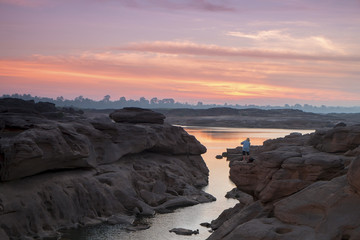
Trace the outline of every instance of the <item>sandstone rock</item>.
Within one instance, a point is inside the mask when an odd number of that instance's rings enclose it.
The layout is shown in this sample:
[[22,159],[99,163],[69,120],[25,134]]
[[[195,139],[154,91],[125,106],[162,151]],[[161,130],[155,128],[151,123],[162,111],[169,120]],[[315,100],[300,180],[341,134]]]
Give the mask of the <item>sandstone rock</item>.
[[115,225],[120,224],[130,225],[134,223],[135,219],[135,217],[134,216],[118,215],[112,215],[114,216],[110,216],[107,220],[107,223],[111,225]]
[[116,122],[138,123],[144,123],[163,124],[164,122],[165,117],[163,114],[155,112],[151,110],[147,109],[143,109],[139,108],[130,107],[128,108],[124,108],[113,112],[109,115],[111,119],[112,119]]
[[310,144],[316,148],[321,151],[332,153],[344,153],[350,150],[357,148],[360,144],[360,126],[354,126],[340,127],[334,128],[328,131],[316,131],[314,135],[310,140]]
[[147,191],[148,190],[141,189],[140,191],[140,195],[143,200],[148,204],[151,206],[157,206],[163,203],[167,200],[167,197],[162,194],[158,194]]
[[45,171],[55,169],[87,167],[94,167],[96,163],[91,147],[90,142],[87,138],[74,132],[70,135],[68,133],[72,130],[63,128],[61,132],[59,128],[47,126],[30,129],[19,134],[13,138],[0,138],[1,147],[0,151],[3,159],[2,163],[0,180],[11,180],[31,175]]
[[144,224],[136,224],[138,225],[131,226],[127,226],[125,229],[129,231],[134,231],[145,230],[150,228],[150,225]]
[[254,202],[254,200],[252,196],[248,194],[243,192],[236,188],[234,188],[225,195],[226,198],[233,198],[239,200],[239,202],[243,204],[248,205]]
[[[239,162],[230,166],[230,177],[235,183],[239,189],[253,195],[256,199],[260,199],[262,208],[267,210],[268,215],[260,214],[258,209],[251,210],[247,207],[230,209],[223,212],[223,216],[227,216],[226,221],[218,221],[215,232],[208,238],[209,240],[222,239],[228,240],[245,239],[261,239],[282,240],[293,239],[297,240],[304,239],[317,240],[340,239],[360,239],[360,197],[359,193],[360,187],[359,175],[360,157],[354,158],[352,154],[339,154],[349,151],[353,151],[359,137],[358,126],[339,126],[333,129],[317,131],[317,133],[310,136],[295,136],[269,141],[259,151],[254,153],[256,161],[252,164]],[[248,209],[253,215],[244,220],[244,214],[239,214]],[[336,149],[337,154],[331,153],[335,145],[340,147]],[[340,140],[345,144],[339,144]]]
[[86,167],[95,167],[100,164],[109,164],[117,161],[124,155],[141,152],[146,150],[156,152],[181,155],[184,154],[197,155],[205,152],[206,148],[197,141],[196,138],[188,134],[181,127],[174,127],[168,124],[160,125],[140,125],[116,124],[103,118],[101,119],[93,119],[89,121],[56,122],[48,121],[39,125],[35,120],[35,124],[30,125],[14,134],[1,133],[0,144],[1,142],[0,154],[3,159],[1,163],[0,180],[6,181],[28,176],[49,170],[60,169]]
[[239,203],[234,206],[234,207],[227,209],[224,210],[216,219],[211,221],[210,226],[212,230],[215,230],[219,228],[222,224],[230,219],[235,215],[239,213],[243,209],[245,205],[241,203]]
[[197,204],[200,203],[196,201],[188,198],[186,197],[179,196],[179,197],[171,199],[160,205],[155,208],[155,210],[162,209],[172,209],[181,207],[192,206]]
[[[268,215],[270,211],[269,209],[265,209],[262,204],[258,201],[250,205],[249,205],[242,209],[237,208],[237,211],[233,214],[230,215],[231,217],[225,220],[208,239],[209,240],[213,240],[222,239],[230,233],[239,226],[255,218],[263,217]],[[213,224],[212,222],[212,226],[213,228]]]
[[205,228],[210,228],[211,226],[211,224],[207,222],[202,222],[204,223],[200,223],[200,226],[207,227]]
[[[190,161],[185,164],[184,159],[175,156],[171,157],[153,153],[148,153],[124,157],[119,162],[108,165],[102,165],[93,170],[78,170],[42,173],[22,180],[0,183],[0,201],[1,205],[0,218],[0,230],[4,225],[3,231],[14,239],[20,236],[38,236],[43,235],[44,231],[53,232],[60,228],[76,227],[76,223],[85,224],[92,224],[90,220],[102,218],[112,224],[125,223],[136,215],[146,216],[153,215],[155,209],[162,208],[174,208],[192,205],[200,203],[198,196],[204,195],[201,202],[212,201],[209,195],[196,188],[191,188],[191,191],[186,190],[196,178],[200,178],[201,174],[205,179],[208,173],[193,170],[189,170]],[[137,181],[153,182],[153,189],[159,188],[157,197],[162,198],[165,202],[155,207],[148,204],[143,198],[144,190],[135,185]],[[168,182],[165,173],[176,170],[175,175],[182,171],[182,175]],[[163,191],[175,187],[182,195],[175,196]],[[145,171],[131,167],[135,163],[151,166]],[[114,213],[118,215],[126,214],[130,217],[113,217]],[[153,181],[155,176],[158,181]]]
[[315,236],[314,231],[312,228],[304,226],[300,226],[285,224],[279,221],[275,218],[260,218],[256,219],[253,219],[245,223],[238,226],[231,232],[226,236],[222,238],[214,238],[211,240],[221,240],[219,239],[228,240],[246,239],[259,240],[305,240],[318,240]]
[[169,232],[173,232],[178,235],[186,235],[199,234],[199,230],[198,229],[194,231],[194,230],[187,229],[181,228],[174,228],[170,230],[169,231]]
[[344,122],[340,122],[338,123],[333,127],[335,128],[342,127],[346,127],[347,126]]
[[312,228],[316,230],[314,239],[334,239],[338,236],[351,235],[354,230],[357,233],[360,229],[360,215],[358,214],[360,211],[360,196],[351,191],[348,185],[347,186],[346,176],[341,176],[343,177],[336,178],[328,182],[317,182],[306,188],[300,192],[280,201],[275,204],[274,215],[283,222],[294,225],[304,225]]
[[5,240],[9,240],[9,238],[5,231],[1,228],[0,229],[0,239]]
[[[52,237],[59,238],[57,229],[91,225],[101,222],[113,224],[131,223],[136,216],[152,216],[157,211],[171,209],[215,200],[215,198],[201,190],[208,182],[209,171],[200,155],[207,149],[197,141],[195,137],[188,134],[180,127],[174,127],[168,124],[143,124],[115,123],[107,117],[101,116],[87,117],[69,114],[60,120],[50,119],[39,111],[50,113],[52,105],[41,104],[36,108],[35,103],[29,102],[29,111],[7,107],[0,115],[0,235],[0,239],[27,239]],[[134,229],[143,228],[134,225]]]
[[250,194],[264,202],[269,202],[277,200],[295,193],[308,186],[312,183],[319,180],[330,180],[346,173],[345,164],[349,159],[344,156],[339,156],[317,151],[310,147],[306,146],[293,146],[295,145],[285,146],[281,141],[277,148],[272,148],[268,151],[264,150],[256,155],[256,162],[249,164],[241,164],[231,165],[230,172],[230,179],[237,185],[238,189]]
[[360,194],[360,156],[358,157],[351,162],[353,163],[350,164],[347,176],[348,181],[350,185],[354,190],[356,192],[359,194]]

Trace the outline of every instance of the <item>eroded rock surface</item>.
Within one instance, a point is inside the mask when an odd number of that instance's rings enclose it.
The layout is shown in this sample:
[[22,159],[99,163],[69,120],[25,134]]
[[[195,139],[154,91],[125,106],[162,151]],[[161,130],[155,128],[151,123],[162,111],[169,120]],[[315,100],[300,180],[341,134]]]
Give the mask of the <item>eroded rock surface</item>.
[[[168,212],[177,207],[187,206],[215,200],[212,196],[199,189],[208,184],[208,170],[201,156],[207,149],[181,128],[152,122],[146,123],[144,117],[140,123],[115,123],[107,116],[99,116],[87,117],[75,111],[61,110],[41,103],[39,108],[33,101],[14,100],[15,106],[11,105],[12,100],[0,101],[3,110],[0,114],[0,190],[0,235],[2,239],[42,238],[56,236],[59,229],[103,223],[131,225],[137,216],[151,216],[158,212]],[[44,109],[50,109],[53,114],[43,115]],[[25,109],[20,108],[23,102]]]
[[256,160],[251,163],[233,160],[230,165],[230,177],[237,186],[238,190],[251,194],[256,202],[238,205],[232,209],[226,210],[226,218],[220,216],[215,222],[215,232],[207,239],[211,240],[222,239],[230,240],[241,239],[270,239],[274,240],[297,239],[317,240],[336,239],[346,239],[350,240],[360,239],[360,191],[360,156],[356,155],[353,150],[359,148],[360,142],[357,141],[360,137],[359,126],[348,126],[340,125],[332,129],[317,131],[310,135],[303,135],[293,134],[284,138],[268,141],[252,155]]
[[139,123],[150,123],[163,124],[164,122],[165,116],[162,114],[148,109],[144,109],[132,107],[129,107],[121,109],[115,111],[110,114],[110,118],[114,120],[116,122]]

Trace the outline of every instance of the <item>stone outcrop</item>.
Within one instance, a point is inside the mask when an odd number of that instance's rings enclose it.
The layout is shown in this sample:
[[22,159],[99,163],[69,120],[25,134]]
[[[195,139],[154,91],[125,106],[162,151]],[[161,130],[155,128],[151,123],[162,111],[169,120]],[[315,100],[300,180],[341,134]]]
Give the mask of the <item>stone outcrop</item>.
[[359,147],[360,145],[360,125],[353,126],[338,126],[332,129],[327,131],[323,130],[316,131],[315,135],[311,138],[310,144],[320,151],[331,153],[344,153],[349,156],[359,155],[360,151]]
[[112,119],[116,122],[139,123],[150,123],[163,124],[164,122],[165,116],[162,114],[148,109],[144,109],[132,107],[127,107],[113,112],[109,115],[111,119]]
[[207,239],[211,240],[222,239],[230,240],[241,239],[267,239],[278,240],[293,239],[326,240],[330,239],[351,240],[360,239],[360,180],[360,157],[348,152],[359,147],[358,137],[360,137],[359,126],[340,126],[327,130],[320,130],[310,135],[293,134],[281,139],[269,140],[253,154],[255,161],[251,163],[233,160],[230,165],[230,177],[239,190],[252,195],[255,201],[241,204],[227,211],[227,218],[216,219],[215,232]]
[[135,218],[139,216],[151,216],[158,212],[168,212],[175,208],[216,200],[212,196],[200,190],[208,182],[208,169],[200,155],[206,151],[205,147],[181,128],[165,124],[154,123],[152,119],[147,124],[145,116],[140,123],[121,122],[115,123],[108,116],[100,115],[88,117],[75,110],[63,109],[53,109],[51,105],[35,103],[31,101],[13,100],[0,100],[1,111],[0,119],[0,239],[11,239],[57,237],[59,229],[90,225],[106,222],[110,224],[124,224],[131,228]]

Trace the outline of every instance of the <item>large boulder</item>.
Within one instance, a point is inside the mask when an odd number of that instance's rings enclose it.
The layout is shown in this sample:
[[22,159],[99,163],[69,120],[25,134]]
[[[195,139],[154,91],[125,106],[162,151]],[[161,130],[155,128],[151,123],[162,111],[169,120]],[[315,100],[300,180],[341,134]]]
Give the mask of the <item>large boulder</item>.
[[163,114],[152,111],[153,110],[139,108],[131,107],[127,107],[110,113],[110,118],[119,123],[123,122],[132,123],[144,123],[163,124],[164,122],[165,117]]
[[316,148],[321,151],[332,153],[344,153],[348,151],[354,150],[360,146],[360,125],[353,126],[349,126],[337,127],[327,131],[323,130],[319,130],[315,132],[315,133],[310,140],[310,144]]
[[313,184],[300,192],[280,201],[275,204],[274,213],[275,217],[284,223],[309,227],[315,230],[315,234],[311,239],[323,240],[332,239],[359,239],[360,235],[360,196],[350,189],[345,176],[341,176],[330,181],[320,181]]
[[0,146],[0,180],[5,181],[12,180],[40,173],[49,170],[75,168],[92,168],[98,165],[112,163],[117,161],[124,155],[138,153],[145,151],[145,150],[158,153],[179,155],[183,154],[198,155],[206,152],[206,148],[201,144],[197,140],[194,136],[189,135],[183,128],[172,126],[168,124],[137,124],[115,123],[108,118],[88,119],[82,119],[71,121],[60,122],[47,120],[39,123],[36,117],[34,121],[26,121],[27,128],[16,128],[16,131],[9,127],[13,121],[17,124],[17,118],[7,119],[5,130],[1,131]]
[[255,156],[256,160],[251,163],[237,162],[233,163],[230,169],[230,178],[236,185],[238,189],[253,195],[257,199],[259,199],[264,202],[269,202],[277,200],[297,192],[315,182],[319,180],[330,180],[338,176],[343,175],[346,171],[345,167],[351,159],[345,156],[339,156],[317,151],[308,146],[285,146],[281,143],[277,149],[261,152]]

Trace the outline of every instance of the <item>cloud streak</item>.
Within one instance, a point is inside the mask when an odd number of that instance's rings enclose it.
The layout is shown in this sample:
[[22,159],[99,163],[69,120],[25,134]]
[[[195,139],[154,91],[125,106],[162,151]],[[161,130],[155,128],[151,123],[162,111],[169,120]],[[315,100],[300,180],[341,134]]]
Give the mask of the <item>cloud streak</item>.
[[0,4],[15,5],[15,6],[26,7],[32,7],[41,6],[45,4],[49,1],[47,0],[0,0]]
[[133,8],[146,9],[156,9],[156,8],[160,9],[181,10],[196,10],[214,12],[230,12],[235,11],[235,8],[232,6],[224,4],[223,1],[215,1],[203,0],[195,0],[197,1],[189,0],[174,1],[168,0],[154,0],[150,1],[144,0],[121,0],[117,1],[124,6]]
[[[247,57],[254,58],[277,59],[307,60],[330,61],[339,61],[360,62],[360,56],[354,55],[326,54],[305,54],[293,51],[286,50],[282,50],[252,49],[225,47],[214,45],[197,44],[190,42],[180,42],[158,41],[153,42],[148,42],[134,43],[111,49],[114,50],[143,52],[147,52],[169,54],[179,54],[207,56],[228,57]],[[327,41],[321,38],[315,39],[330,48],[331,44]],[[273,32],[273,33],[262,34],[261,38],[267,38],[277,34]],[[250,36],[255,38],[257,36]]]
[[344,50],[339,46],[338,46],[329,39],[322,36],[314,36],[298,38],[292,36],[284,30],[269,30],[265,31],[260,31],[254,34],[250,34],[237,31],[238,32],[230,31],[226,35],[235,37],[244,38],[250,39],[255,41],[260,42],[265,46],[275,46],[277,45],[283,48],[294,49],[302,51],[306,51],[308,50],[312,51],[316,50],[317,51],[321,50],[327,52],[332,52],[338,54],[345,54]]

